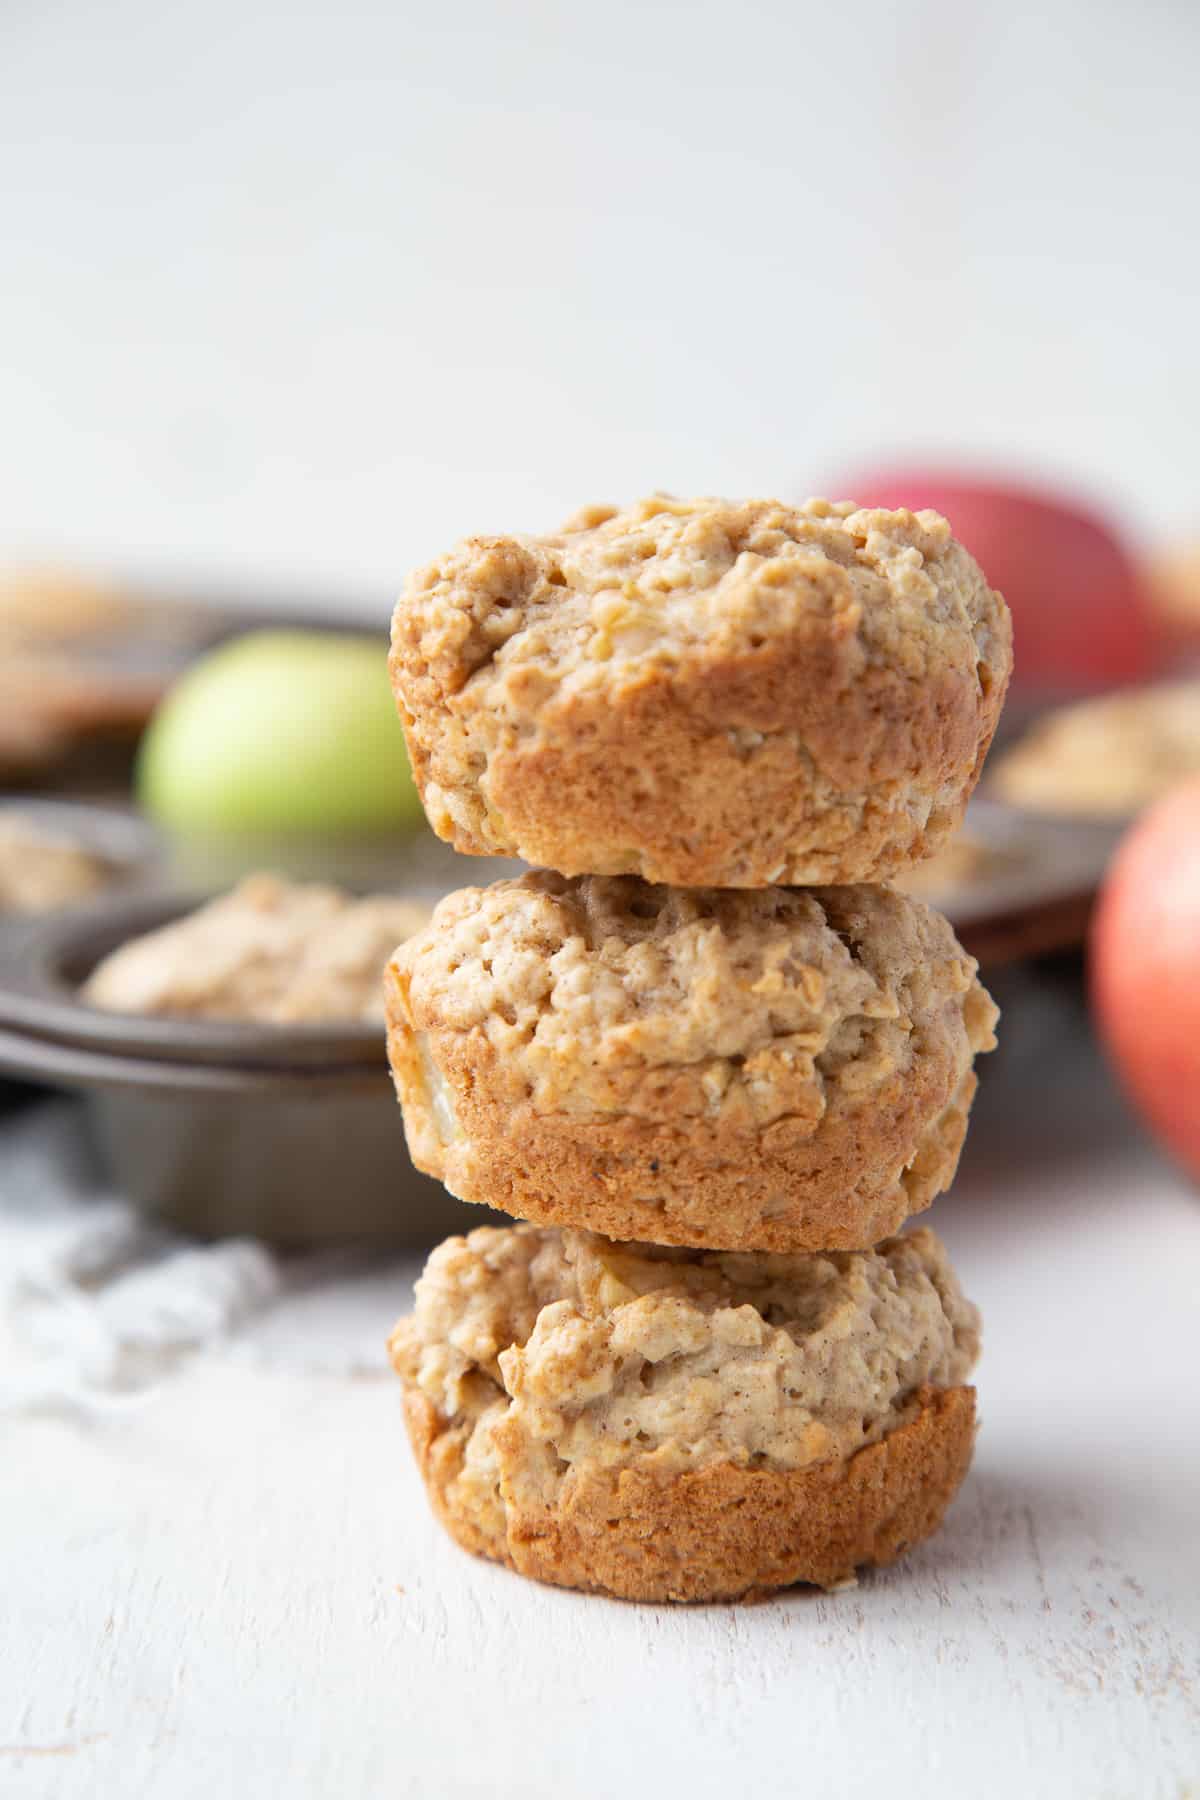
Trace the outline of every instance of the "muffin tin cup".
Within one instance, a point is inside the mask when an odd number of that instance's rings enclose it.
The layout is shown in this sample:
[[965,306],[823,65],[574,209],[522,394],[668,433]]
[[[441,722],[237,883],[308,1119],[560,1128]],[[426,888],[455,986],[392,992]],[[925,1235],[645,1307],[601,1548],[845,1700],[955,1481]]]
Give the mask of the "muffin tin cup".
[[386,1061],[382,1028],[366,1024],[297,1027],[114,1014],[89,1007],[78,998],[79,986],[106,952],[193,909],[198,897],[139,894],[110,897],[69,914],[43,918],[0,947],[0,1070],[21,1080],[82,1094],[103,1170],[119,1191],[141,1209],[182,1230],[202,1235],[253,1234],[285,1247],[358,1243],[421,1247],[491,1216],[457,1201],[412,1167]]
[[479,1209],[466,1207],[412,1168],[390,1080],[381,1068],[353,1073],[331,1071],[237,1070],[117,1057],[0,1030],[0,1065],[84,1096],[92,1139],[106,1175],[137,1208],[182,1231],[206,1237],[249,1234],[284,1247],[358,1243],[397,1247],[423,1246],[484,1221]]
[[382,1027],[360,1022],[273,1025],[247,1021],[117,1012],[92,1007],[80,999],[80,989],[99,963],[120,946],[177,920],[204,904],[212,895],[152,892],[108,895],[78,907],[68,915],[58,913],[26,923],[15,944],[0,946],[0,1027],[107,1054],[232,1069],[379,1069],[382,1057]]

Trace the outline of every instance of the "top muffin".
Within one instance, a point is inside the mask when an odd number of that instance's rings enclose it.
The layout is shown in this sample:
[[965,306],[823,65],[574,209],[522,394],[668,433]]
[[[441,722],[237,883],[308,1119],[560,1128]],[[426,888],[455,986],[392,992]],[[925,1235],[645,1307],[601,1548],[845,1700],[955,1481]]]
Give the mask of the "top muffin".
[[412,575],[395,613],[390,668],[416,777],[433,830],[464,853],[513,855],[568,875],[629,873],[674,886],[752,887],[880,881],[936,851],[958,824],[995,731],[1012,664],[1009,610],[937,513],[867,509],[815,499],[796,509],[774,501],[681,500],[657,495],[623,512],[595,507],[549,537],[476,537]]

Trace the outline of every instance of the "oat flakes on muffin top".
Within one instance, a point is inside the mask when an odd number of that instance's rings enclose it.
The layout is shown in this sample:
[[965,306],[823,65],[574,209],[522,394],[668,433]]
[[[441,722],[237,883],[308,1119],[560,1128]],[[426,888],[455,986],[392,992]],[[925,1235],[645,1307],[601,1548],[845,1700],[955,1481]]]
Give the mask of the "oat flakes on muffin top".
[[389,1044],[413,1160],[459,1195],[537,1222],[585,1226],[613,1237],[676,1244],[787,1251],[869,1245],[929,1204],[953,1176],[974,1088],[973,1057],[994,1045],[995,1008],[946,920],[922,903],[885,887],[679,891],[631,879],[530,874],[444,898],[429,926],[404,945],[387,971]]
[[794,508],[775,501],[680,500],[658,495],[621,512],[594,507],[553,535],[477,537],[413,574],[395,611],[390,669],[417,779],[434,831],[468,854],[511,854],[564,873],[633,874],[672,885],[744,887],[879,880],[935,851],[957,825],[992,738],[1012,667],[1008,608],[939,516],[812,501]]
[[403,1381],[410,1434],[435,1510],[460,1545],[542,1580],[643,1600],[720,1598],[803,1580],[832,1585],[863,1564],[887,1562],[936,1528],[970,1460],[974,1396],[965,1383],[978,1353],[979,1322],[934,1234],[922,1230],[862,1253],[803,1256],[725,1255],[613,1243],[592,1234],[519,1226],[450,1239],[435,1250],[417,1287],[416,1313],[393,1334],[390,1355]]

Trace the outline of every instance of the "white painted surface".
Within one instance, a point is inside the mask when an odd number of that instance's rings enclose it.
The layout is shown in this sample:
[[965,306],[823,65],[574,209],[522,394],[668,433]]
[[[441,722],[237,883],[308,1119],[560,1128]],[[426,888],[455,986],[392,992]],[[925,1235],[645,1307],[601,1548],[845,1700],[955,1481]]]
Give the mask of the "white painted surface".
[[964,1177],[935,1215],[986,1321],[978,1459],[941,1535],[894,1570],[829,1598],[801,1590],[752,1608],[644,1609],[539,1588],[461,1555],[432,1524],[402,1436],[397,1394],[379,1347],[413,1272],[403,1263],[316,1275],[240,1336],[186,1359],[138,1398],[88,1411],[41,1406],[9,1418],[0,1437],[0,1793],[22,1800],[174,1800],[514,1795],[540,1800],[608,1800],[613,1794],[896,1796],[898,1800],[1181,1800],[1200,1786],[1200,1443],[1195,1381],[1200,1197],[1142,1147],[1055,1004],[1009,998],[1011,1057],[995,1059]]
[[588,499],[627,499],[650,488],[797,495],[833,486],[847,462],[899,447],[963,453],[1042,471],[1128,507],[1131,527],[1200,527],[1195,423],[1200,407],[1195,335],[1200,243],[1194,224],[1200,147],[1200,9],[1184,0],[1043,0],[1036,6],[873,0],[848,9],[791,0],[604,0],[370,4],[370,0],[211,0],[196,9],[139,0],[9,0],[0,10],[0,552],[54,548],[158,571],[189,567],[354,598],[381,618],[402,570],[471,530],[549,527]]

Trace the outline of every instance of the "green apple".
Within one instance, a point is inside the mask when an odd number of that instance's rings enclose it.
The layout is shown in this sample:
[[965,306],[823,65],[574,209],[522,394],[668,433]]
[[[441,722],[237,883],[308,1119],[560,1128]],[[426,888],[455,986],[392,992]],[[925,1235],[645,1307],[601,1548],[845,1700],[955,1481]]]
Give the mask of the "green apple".
[[198,662],[170,691],[149,725],[140,753],[137,775],[138,796],[150,815],[172,831],[327,836],[416,830],[423,818],[387,676],[385,643],[365,636],[298,630],[259,630],[222,645]]

